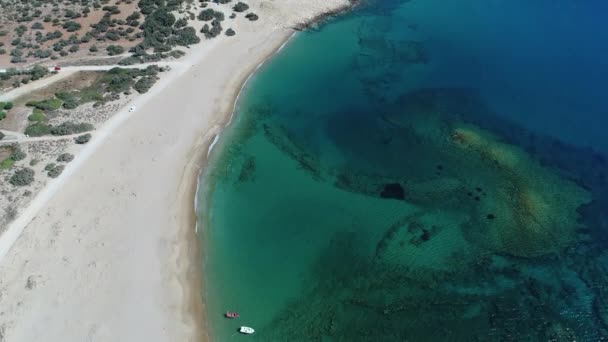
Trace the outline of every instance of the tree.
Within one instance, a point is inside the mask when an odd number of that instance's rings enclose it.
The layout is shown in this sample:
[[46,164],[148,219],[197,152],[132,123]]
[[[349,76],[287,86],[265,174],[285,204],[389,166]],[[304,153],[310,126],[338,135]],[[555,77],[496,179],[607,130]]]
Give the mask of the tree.
[[233,36],[237,33],[231,28],[227,29],[225,33],[227,37],[228,36]]

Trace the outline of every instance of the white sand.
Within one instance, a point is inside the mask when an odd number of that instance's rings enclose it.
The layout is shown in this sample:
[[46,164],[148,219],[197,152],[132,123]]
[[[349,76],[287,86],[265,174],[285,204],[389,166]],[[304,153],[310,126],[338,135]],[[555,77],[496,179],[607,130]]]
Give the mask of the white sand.
[[346,0],[270,1],[249,1],[261,19],[253,24],[242,20],[235,27],[238,36],[207,41],[196,47],[146,94],[127,105],[138,107],[134,114],[123,109],[95,133],[92,140],[58,178],[52,181],[0,238],[0,279],[0,341],[207,341],[203,302],[200,297],[200,260],[194,225],[193,201],[197,175],[208,146],[230,115],[234,99],[242,83],[258,64],[280,46],[292,31],[285,28],[325,11],[348,4]]

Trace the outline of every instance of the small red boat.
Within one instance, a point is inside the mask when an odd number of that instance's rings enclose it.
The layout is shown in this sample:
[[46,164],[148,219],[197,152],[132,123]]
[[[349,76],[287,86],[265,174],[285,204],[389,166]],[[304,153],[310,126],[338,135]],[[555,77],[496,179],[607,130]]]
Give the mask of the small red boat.
[[226,312],[225,317],[230,318],[238,318],[240,316],[239,313],[235,312]]

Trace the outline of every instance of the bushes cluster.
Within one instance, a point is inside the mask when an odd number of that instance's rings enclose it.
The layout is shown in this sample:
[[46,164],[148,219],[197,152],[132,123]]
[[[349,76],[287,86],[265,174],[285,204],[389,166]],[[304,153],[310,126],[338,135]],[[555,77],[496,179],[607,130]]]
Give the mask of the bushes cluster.
[[[62,173],[65,168],[65,165],[58,165],[52,164],[53,165],[53,166],[48,169],[47,172],[48,177],[52,178],[56,178],[57,177]],[[47,167],[50,165],[51,165],[50,163]],[[45,166],[45,171],[46,169],[46,167]]]
[[10,159],[16,162],[17,161],[19,161],[25,159],[27,155],[19,146],[15,146],[17,147],[14,147],[10,156]]
[[59,136],[63,135],[69,135],[88,131],[93,130],[94,127],[88,123],[81,123],[65,122],[57,126],[50,127],[50,134]]
[[[166,1],[154,0],[140,0],[138,4],[145,19],[143,23],[140,27],[143,31],[143,42],[130,49],[134,57],[143,58],[147,58],[149,49],[153,49],[154,54],[160,54],[171,51],[176,46],[187,46],[199,43],[200,39],[196,34],[196,30],[187,25],[187,21],[184,19],[177,20],[171,12],[177,10],[184,0],[170,0]],[[152,58],[163,58],[166,56],[161,55],[157,55]]]
[[57,98],[51,98],[46,100],[38,101],[30,101],[26,103],[26,106],[29,106],[37,108],[41,110],[55,110],[59,109],[63,105],[63,101]]
[[78,107],[80,103],[79,103],[78,99],[73,93],[67,92],[60,92],[55,94],[55,96],[59,99],[63,101],[63,108],[68,109],[73,109]]
[[29,136],[34,137],[46,135],[50,135],[49,134],[58,136],[75,134],[84,132],[89,131],[94,129],[93,125],[86,123],[81,123],[65,122],[59,125],[55,126],[49,125],[42,122],[36,122],[31,124],[26,128],[25,133]]
[[139,93],[146,93],[155,83],[157,79],[153,76],[143,76],[134,84],[133,88]]
[[124,52],[124,48],[122,46],[116,45],[109,45],[106,49],[106,50],[108,53],[108,55],[112,56],[121,54]]
[[255,21],[259,19],[259,16],[257,14],[253,13],[247,13],[249,14],[245,15],[245,18],[249,19],[251,21]]
[[217,36],[221,33],[223,29],[219,20],[213,20],[210,28],[208,24],[205,24],[201,30],[201,34],[202,32],[206,38],[209,39],[213,38]]
[[103,81],[106,83],[106,92],[116,93],[127,92],[133,86],[137,92],[146,92],[156,81],[156,76],[160,69],[156,66],[149,66],[145,69],[134,69],[114,68],[109,70]]
[[57,158],[57,162],[63,162],[67,163],[72,161],[74,159],[74,155],[67,153],[61,153]]
[[43,122],[47,120],[46,116],[43,111],[35,107],[31,115],[28,116],[28,120],[30,121],[37,122]]
[[51,128],[50,126],[40,122],[37,122],[32,124],[28,125],[24,132],[27,136],[34,137],[42,136],[50,134],[50,130]]
[[17,186],[26,186],[30,184],[34,181],[34,179],[35,171],[29,168],[22,168],[22,169],[15,171],[15,173],[10,177],[9,181],[12,185]]
[[239,2],[233,6],[233,10],[236,12],[243,12],[249,9],[249,5],[246,4],[242,2]]

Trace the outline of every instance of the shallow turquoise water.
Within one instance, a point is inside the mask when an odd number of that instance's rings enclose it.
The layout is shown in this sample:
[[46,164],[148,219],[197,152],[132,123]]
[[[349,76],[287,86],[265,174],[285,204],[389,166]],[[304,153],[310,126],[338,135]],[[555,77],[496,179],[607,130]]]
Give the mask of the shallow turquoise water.
[[[601,81],[608,73],[606,54],[608,34],[596,31],[604,3],[497,1],[414,0],[373,2],[314,31],[301,33],[253,78],[240,100],[236,121],[215,151],[200,194],[206,292],[212,332],[217,341],[248,339],[264,341],[455,341],[489,340],[542,341],[600,340],[608,336],[606,228],[607,164],[603,154],[608,148],[603,132],[608,105],[601,91]],[[257,328],[253,336],[234,335],[240,324]],[[239,320],[226,320],[221,315],[228,309],[241,313]]]

